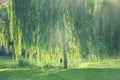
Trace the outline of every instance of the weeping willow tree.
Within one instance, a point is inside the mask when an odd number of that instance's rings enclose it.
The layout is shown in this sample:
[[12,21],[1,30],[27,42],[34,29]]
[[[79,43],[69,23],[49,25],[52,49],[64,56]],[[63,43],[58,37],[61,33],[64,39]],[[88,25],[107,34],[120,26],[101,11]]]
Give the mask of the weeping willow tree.
[[9,7],[5,4],[6,5],[0,5],[0,46],[2,46],[6,48],[8,48],[9,34],[9,25],[8,16],[7,7]]
[[[91,59],[98,60],[100,58],[102,58],[107,55],[108,56],[112,55],[110,54],[116,55],[114,54],[118,55],[119,53],[120,52],[115,49],[118,49],[113,46],[119,46],[119,42],[117,42],[119,39],[119,35],[117,39],[115,39],[115,31],[114,33],[115,25],[113,28],[113,24],[116,24],[116,27],[118,31],[119,29],[119,25],[118,27],[119,21],[118,23],[119,19],[118,15],[119,13],[119,7],[117,3],[118,2],[119,2],[118,0],[114,1],[104,0],[99,1],[95,0],[84,0],[77,1],[77,0],[73,3],[71,3],[72,7],[71,8],[71,15],[69,15],[73,17],[74,24],[74,28],[73,33],[76,38],[77,42],[80,46],[80,51],[82,52],[87,48],[89,48],[89,51]],[[114,42],[114,41],[118,43],[118,44],[115,45]],[[77,5],[72,5],[75,4]],[[119,34],[118,32],[117,34]],[[111,49],[110,47],[111,45]],[[115,19],[117,20],[114,20]]]
[[[21,55],[23,56],[24,55],[30,62],[35,61],[38,66],[43,66],[47,65],[58,66],[61,64],[60,59],[62,59],[62,65],[64,65],[64,68],[71,67],[75,67],[79,65],[81,61],[82,55],[82,53],[88,49],[89,49],[90,60],[98,60],[101,58],[106,58],[106,56],[115,56],[119,55],[120,44],[119,39],[120,39],[119,34],[120,34],[119,29],[119,19],[120,13],[119,9],[120,7],[117,3],[120,1],[116,0],[100,0],[102,1],[94,0],[42,0],[9,0],[9,1],[6,8],[8,13],[8,21],[3,21],[5,20],[0,19],[0,29],[1,27],[0,36],[1,44],[5,44],[9,42],[13,43],[13,54],[16,58],[17,61],[19,59]],[[4,24],[8,22],[8,25]],[[6,35],[10,37],[5,37]],[[23,54],[23,50],[24,52],[26,54]],[[3,33],[6,32],[6,34]]]

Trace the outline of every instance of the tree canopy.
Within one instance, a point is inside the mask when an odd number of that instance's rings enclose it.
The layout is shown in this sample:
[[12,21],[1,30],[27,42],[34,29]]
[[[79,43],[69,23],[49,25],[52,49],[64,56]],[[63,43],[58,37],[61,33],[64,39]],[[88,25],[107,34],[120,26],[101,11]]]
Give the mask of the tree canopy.
[[119,56],[120,52],[120,22],[119,24],[120,18],[120,11],[119,0],[28,0],[8,0],[10,1],[6,4],[1,6],[6,6],[4,7],[0,7],[0,45],[9,48],[9,42],[13,42],[13,54],[16,58],[17,61],[22,54],[23,56],[23,49],[25,52],[25,57],[27,58],[29,57],[30,62],[35,58],[37,62],[37,65],[44,66],[42,65],[50,64],[56,66],[58,66],[60,62],[58,61],[62,58],[64,61],[64,67],[67,68],[67,64],[69,67],[73,67],[77,65],[81,62],[82,54],[84,51],[88,50],[90,56],[89,60],[98,60],[103,58],[107,58],[109,56]]

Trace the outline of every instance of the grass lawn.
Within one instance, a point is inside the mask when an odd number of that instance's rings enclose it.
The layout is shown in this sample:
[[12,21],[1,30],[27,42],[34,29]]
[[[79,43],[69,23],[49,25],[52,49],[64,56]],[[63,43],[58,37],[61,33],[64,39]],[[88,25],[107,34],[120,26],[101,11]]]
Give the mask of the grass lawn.
[[120,69],[104,69],[106,68],[99,69],[95,68],[97,69],[87,68],[89,69],[75,69],[61,70],[57,71],[59,70],[50,71],[35,69],[31,70],[33,69],[25,69],[17,70],[13,69],[7,70],[8,69],[3,70],[5,69],[0,69],[0,80],[120,80]]
[[15,60],[10,59],[12,58],[6,57],[0,57],[0,80],[120,80],[120,62],[119,60],[115,61],[117,60],[108,60],[100,62],[93,63],[87,64],[89,63],[84,63],[80,65],[81,66],[77,68],[79,69],[74,69],[58,70],[42,70],[38,68],[20,68]]
[[[4,57],[6,56],[2,57],[0,55],[0,68],[3,68],[1,69],[6,68],[14,68],[18,67],[17,63],[18,65],[17,61],[13,60],[12,57]],[[1,80],[1,79],[0,78],[0,80]]]

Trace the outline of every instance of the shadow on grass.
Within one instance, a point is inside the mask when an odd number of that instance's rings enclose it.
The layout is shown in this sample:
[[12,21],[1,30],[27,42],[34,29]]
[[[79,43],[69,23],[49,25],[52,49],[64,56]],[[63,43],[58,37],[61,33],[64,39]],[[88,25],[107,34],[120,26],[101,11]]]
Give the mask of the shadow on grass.
[[88,68],[84,69],[75,69],[59,70],[55,70],[57,71],[52,70],[50,71],[46,70],[32,69],[34,70],[27,69],[21,70],[23,69],[19,70],[14,70],[16,69],[10,70],[0,71],[0,80],[119,80],[120,78],[119,73],[120,75],[120,69],[113,69],[109,68],[111,69],[105,68]]

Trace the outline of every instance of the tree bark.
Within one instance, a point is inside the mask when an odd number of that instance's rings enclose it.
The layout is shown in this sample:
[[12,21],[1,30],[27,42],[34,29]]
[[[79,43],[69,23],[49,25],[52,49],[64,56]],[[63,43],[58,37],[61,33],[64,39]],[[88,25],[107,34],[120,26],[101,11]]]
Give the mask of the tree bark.
[[67,67],[67,60],[66,47],[66,38],[65,29],[62,29],[62,37],[63,49],[64,62],[64,69],[67,69],[68,65]]
[[64,60],[64,69],[67,69],[67,56],[66,51],[66,47],[63,41],[63,48]]

